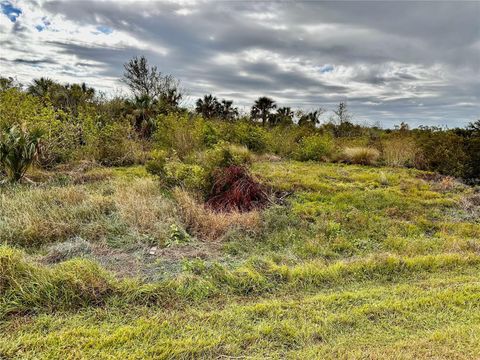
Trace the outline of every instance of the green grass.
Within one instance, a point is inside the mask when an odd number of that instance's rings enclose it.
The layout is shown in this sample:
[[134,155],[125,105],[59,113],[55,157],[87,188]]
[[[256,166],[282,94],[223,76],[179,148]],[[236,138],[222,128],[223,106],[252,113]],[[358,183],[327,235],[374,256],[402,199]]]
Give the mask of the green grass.
[[[462,206],[473,194],[474,189],[452,182],[444,184],[422,180],[422,173],[416,170],[292,162],[260,162],[253,165],[254,174],[276,189],[293,192],[284,205],[273,206],[262,213],[262,226],[249,232],[232,228],[219,243],[208,243],[205,239],[192,237],[186,244],[171,242],[170,224],[183,225],[175,203],[141,167],[107,170],[88,170],[87,174],[52,178],[39,187],[23,185],[1,189],[0,234],[4,246],[0,246],[0,333],[0,358],[37,359],[69,358],[74,359],[148,358],[169,359],[211,358],[294,359],[320,358],[331,359],[475,359],[480,357],[480,222],[476,208]],[[159,247],[170,246],[152,258],[147,252],[153,244]],[[127,267],[135,267],[137,277],[124,276]],[[119,259],[115,267],[105,260],[110,258]],[[50,264],[53,252],[61,262]],[[198,256],[198,248],[206,250],[208,256]],[[108,176],[88,175],[90,171]],[[83,241],[71,241],[72,237],[80,237]],[[80,251],[87,246],[88,254]]]

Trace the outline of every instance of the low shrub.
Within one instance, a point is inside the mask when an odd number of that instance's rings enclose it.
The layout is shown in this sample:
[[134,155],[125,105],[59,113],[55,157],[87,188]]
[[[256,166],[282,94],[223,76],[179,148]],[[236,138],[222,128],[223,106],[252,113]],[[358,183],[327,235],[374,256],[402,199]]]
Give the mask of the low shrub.
[[177,160],[168,161],[165,165],[165,175],[162,179],[168,187],[179,186],[194,191],[204,191],[206,186],[206,173],[204,168],[199,165],[193,164],[188,164]]
[[160,177],[165,176],[165,166],[167,162],[168,158],[168,154],[167,151],[163,150],[153,150],[150,155],[150,159],[145,164],[147,172]]
[[332,153],[334,149],[334,143],[332,137],[328,135],[311,135],[305,137],[301,139],[298,149],[294,152],[294,157],[296,160],[305,161],[311,160],[318,161],[326,161]]
[[220,136],[219,131],[217,128],[214,123],[206,122],[205,122],[201,128],[201,139],[204,145],[208,148],[215,146],[220,140]]
[[104,165],[111,166],[131,165],[136,162],[135,155],[140,144],[130,139],[132,131],[128,126],[117,123],[113,123],[105,126],[98,130],[98,134],[95,138],[94,155],[95,160]]
[[213,185],[206,204],[216,211],[231,211],[233,210],[242,212],[252,210],[264,206],[267,200],[267,196],[264,189],[249,173],[245,167],[237,166],[230,166],[225,168],[219,168],[213,172]]
[[464,150],[464,139],[460,136],[451,131],[428,130],[416,130],[416,141],[419,147],[422,151],[422,163],[419,164],[419,168],[431,171],[435,171],[445,175],[460,177],[464,174],[467,161],[468,160]]
[[351,148],[345,148],[341,155],[342,160],[348,163],[364,165],[372,165],[376,163],[380,155],[380,153],[377,149],[365,147],[355,147]]
[[15,125],[0,132],[0,166],[5,172],[9,181],[16,182],[23,178],[24,175],[33,162],[38,152],[40,140],[42,135],[40,131],[26,132]]
[[202,148],[202,144],[204,140],[204,130],[203,126],[204,122],[200,119],[191,117],[187,115],[173,114],[163,116],[159,116],[156,121],[156,130],[153,136],[154,142],[156,147],[167,151],[175,151],[176,156],[181,160],[183,160],[197,150]]
[[226,134],[225,138],[232,142],[238,143],[245,146],[250,150],[256,152],[263,152],[267,150],[269,146],[269,139],[270,135],[268,131],[256,124],[252,124],[247,122],[239,122],[238,124],[234,125],[234,127],[230,129],[226,129],[230,134]]
[[174,156],[168,157],[165,151],[158,151],[158,150],[152,153],[152,159],[147,162],[146,167],[148,172],[159,177],[162,182],[168,187],[172,187],[179,186],[194,191],[199,191],[203,192],[205,190],[207,181],[207,174],[204,168],[200,165],[182,162]]
[[217,168],[222,168],[235,165],[236,166],[248,165],[252,163],[253,157],[249,149],[244,146],[237,145],[221,142],[211,149],[199,154],[197,158],[198,162],[208,171],[211,171]]

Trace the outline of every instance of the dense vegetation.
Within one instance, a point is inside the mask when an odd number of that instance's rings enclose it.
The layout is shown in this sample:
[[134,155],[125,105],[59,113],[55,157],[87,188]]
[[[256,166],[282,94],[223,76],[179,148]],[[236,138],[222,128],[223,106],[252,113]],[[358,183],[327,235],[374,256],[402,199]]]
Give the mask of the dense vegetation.
[[124,81],[131,90],[131,97],[106,98],[84,84],[60,84],[44,78],[34,80],[26,89],[10,78],[0,78],[0,129],[6,133],[13,125],[29,133],[43,132],[37,164],[47,169],[58,164],[81,160],[94,160],[105,165],[123,165],[142,164],[158,155],[158,150],[164,150],[167,158],[176,158],[183,162],[192,163],[192,155],[210,148],[222,142],[241,145],[256,153],[267,153],[303,161],[309,160],[411,167],[475,181],[480,177],[480,120],[462,129],[443,129],[432,127],[412,129],[402,122],[396,129],[383,130],[377,127],[367,127],[354,124],[346,103],[339,104],[329,121],[321,123],[319,119],[326,110],[321,108],[308,112],[278,106],[273,99],[262,97],[255,101],[249,114],[240,114],[231,100],[219,100],[211,94],[197,100],[194,111],[181,107],[183,95],[179,82],[171,76],[162,74],[143,57],[133,59],[125,65]]
[[480,285],[480,192],[476,180],[479,176],[480,122],[473,123],[464,129],[409,128],[404,124],[391,130],[355,125],[345,102],[338,105],[330,122],[320,123],[321,109],[308,113],[277,106],[273,100],[262,96],[253,104],[250,114],[240,114],[231,100],[219,100],[209,94],[197,101],[195,111],[183,108],[180,83],[149,65],[143,57],[126,63],[124,80],[132,92],[129,98],[106,99],[84,84],[62,85],[48,79],[37,79],[26,89],[7,77],[0,80],[0,161],[4,183],[0,185],[0,334],[0,359],[206,358],[330,358],[474,359],[480,357]]

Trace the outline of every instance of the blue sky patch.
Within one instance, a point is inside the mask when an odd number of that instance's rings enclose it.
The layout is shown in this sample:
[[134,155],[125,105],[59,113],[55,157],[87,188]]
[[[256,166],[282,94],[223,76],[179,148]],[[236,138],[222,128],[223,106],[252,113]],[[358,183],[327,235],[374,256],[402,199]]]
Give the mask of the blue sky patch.
[[325,65],[320,68],[320,72],[323,73],[327,73],[333,71],[334,69],[333,65],[328,64],[326,65]]
[[100,32],[109,35],[107,34],[111,34],[113,31],[113,29],[109,27],[104,25],[100,25],[99,27],[98,25],[96,29]]
[[17,18],[22,14],[22,10],[21,9],[14,6],[9,2],[8,1],[4,1],[0,3],[0,8],[1,12],[9,18],[11,22],[16,22]]
[[41,32],[47,28],[51,23],[47,18],[47,17],[44,16],[42,19],[42,24],[39,24],[35,26],[38,32]]

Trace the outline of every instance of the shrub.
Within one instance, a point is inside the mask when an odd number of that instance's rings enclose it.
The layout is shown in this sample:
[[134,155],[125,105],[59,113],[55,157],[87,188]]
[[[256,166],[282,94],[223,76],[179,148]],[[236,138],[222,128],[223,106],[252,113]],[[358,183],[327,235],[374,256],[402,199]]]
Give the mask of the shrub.
[[299,147],[295,153],[294,158],[301,161],[315,160],[316,161],[323,161],[327,159],[332,153],[334,148],[334,143],[332,137],[328,135],[312,135],[303,138],[300,142]]
[[275,154],[279,155],[283,157],[290,157],[294,154],[297,154],[301,139],[308,136],[311,136],[314,131],[311,127],[305,126],[278,126],[270,129],[271,137],[270,146],[270,150]]
[[191,118],[187,115],[173,114],[165,116],[159,116],[156,121],[156,130],[153,137],[157,147],[167,151],[175,151],[176,155],[182,160],[184,159],[195,151],[202,148],[203,137],[202,130],[204,122],[197,118]]
[[95,160],[104,165],[112,166],[131,165],[135,162],[135,148],[138,144],[134,141],[129,139],[131,134],[131,130],[127,125],[119,123],[115,123],[111,124],[108,124],[99,129],[95,139],[94,154]]
[[354,147],[352,148],[345,148],[343,151],[341,156],[343,160],[349,163],[355,164],[366,165],[370,165],[375,164],[378,159],[380,155],[379,151],[377,149],[365,147]]
[[221,142],[212,149],[206,151],[199,155],[199,161],[208,172],[219,167],[226,167],[234,165],[240,166],[252,163],[253,157],[250,151],[244,146],[235,145]]
[[166,185],[171,187],[176,186],[180,186],[187,189],[195,191],[205,191],[206,175],[205,169],[200,166],[195,164],[189,164],[176,160],[171,161],[167,161],[165,165],[165,174],[162,178]]
[[27,132],[14,125],[0,133],[0,163],[7,176],[7,179],[12,182],[16,182],[23,178],[24,174],[33,162],[38,152],[41,135],[40,131]]
[[201,128],[201,137],[203,144],[207,147],[212,147],[220,141],[219,131],[218,130],[214,123],[206,122],[205,122]]
[[212,189],[208,197],[207,205],[217,211],[249,211],[263,206],[267,200],[266,194],[262,186],[251,177],[246,168],[239,166],[230,166],[225,168],[220,168],[214,171],[213,176],[213,184]]
[[167,162],[168,156],[167,152],[164,150],[155,150],[151,152],[150,161],[149,159],[146,163],[146,170],[153,175],[155,175],[161,177],[165,176],[165,166]]
[[157,150],[152,153],[152,159],[147,162],[146,167],[148,172],[159,177],[162,182],[168,187],[173,187],[178,186],[195,191],[204,191],[206,186],[207,177],[207,173],[204,168],[200,165],[182,162],[174,156],[168,157],[165,151]]
[[418,164],[419,168],[438,172],[442,174],[459,177],[463,175],[465,171],[465,166],[467,159],[464,149],[464,139],[460,136],[450,131],[438,131],[434,129],[425,129],[417,132],[416,140],[418,145],[422,150],[423,162]]
[[241,122],[232,129],[228,129],[226,130],[232,132],[232,134],[226,137],[230,141],[238,143],[245,146],[250,150],[256,152],[263,152],[268,149],[269,139],[269,135],[268,131],[258,125],[252,124],[245,122]]

